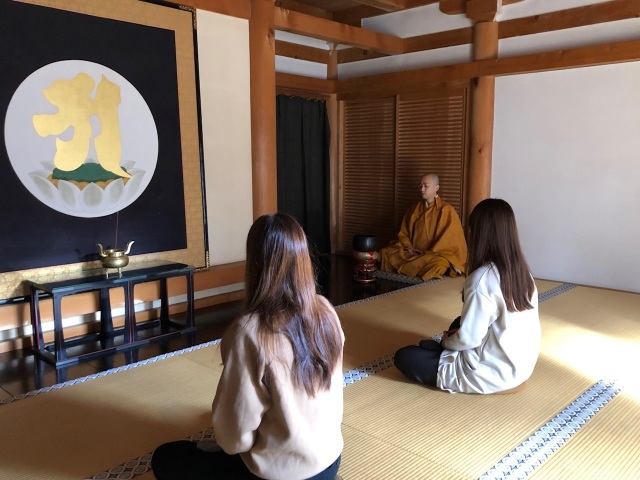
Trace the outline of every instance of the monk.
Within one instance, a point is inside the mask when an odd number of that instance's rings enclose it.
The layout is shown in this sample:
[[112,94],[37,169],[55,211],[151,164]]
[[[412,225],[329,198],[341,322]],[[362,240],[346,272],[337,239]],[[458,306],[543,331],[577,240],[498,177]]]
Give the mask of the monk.
[[439,189],[439,177],[435,174],[431,173],[423,176],[421,180],[422,201],[411,207],[404,216],[398,236],[398,241],[380,251],[381,270],[424,279],[441,278],[446,274],[452,277],[464,273],[467,256],[467,248],[461,222],[454,208],[439,197],[437,193]]

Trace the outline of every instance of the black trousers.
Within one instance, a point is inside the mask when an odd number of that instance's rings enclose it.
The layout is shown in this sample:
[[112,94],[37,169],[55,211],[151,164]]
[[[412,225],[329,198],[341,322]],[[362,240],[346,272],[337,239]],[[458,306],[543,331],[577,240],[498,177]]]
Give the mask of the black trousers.
[[[412,345],[401,348],[394,354],[394,364],[396,368],[402,372],[404,376],[413,381],[426,385],[437,387],[437,378],[439,362],[443,348],[439,342],[431,339],[419,341],[419,345]],[[460,327],[460,316],[450,325],[449,330],[453,330]]]
[[[198,449],[197,442],[187,441],[178,441],[161,445],[153,453],[151,464],[153,472],[157,480],[211,480],[218,479],[241,480],[260,480],[261,478],[251,473],[239,455],[229,455],[223,451],[209,452]],[[322,472],[308,480],[334,480],[340,466],[341,456],[336,461]]]

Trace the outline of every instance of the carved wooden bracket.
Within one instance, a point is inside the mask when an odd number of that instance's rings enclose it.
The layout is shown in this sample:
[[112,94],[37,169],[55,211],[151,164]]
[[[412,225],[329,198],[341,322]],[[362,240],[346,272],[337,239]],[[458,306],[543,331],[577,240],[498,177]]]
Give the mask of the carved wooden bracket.
[[497,13],[499,12],[502,6],[502,0],[467,0],[467,4],[466,13],[467,17],[476,23],[483,22],[491,22],[495,21]]
[[500,10],[501,6],[516,3],[523,0],[439,0],[439,8],[443,13],[453,15],[464,14],[476,23],[480,22],[495,21],[496,15]]
[[454,15],[461,14],[466,14],[466,6],[467,0],[439,0],[439,7],[440,11],[446,14]]

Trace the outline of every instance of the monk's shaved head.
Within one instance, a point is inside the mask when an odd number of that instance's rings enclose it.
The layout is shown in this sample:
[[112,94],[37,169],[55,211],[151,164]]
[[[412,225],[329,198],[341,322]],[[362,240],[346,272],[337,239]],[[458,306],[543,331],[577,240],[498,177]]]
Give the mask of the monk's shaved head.
[[421,190],[422,198],[430,205],[434,200],[437,195],[439,188],[439,178],[436,174],[428,173],[423,176],[421,180]]
[[424,175],[423,174],[422,180],[429,179],[430,179],[433,184],[435,185],[439,185],[439,178],[437,174],[433,173],[428,173]]

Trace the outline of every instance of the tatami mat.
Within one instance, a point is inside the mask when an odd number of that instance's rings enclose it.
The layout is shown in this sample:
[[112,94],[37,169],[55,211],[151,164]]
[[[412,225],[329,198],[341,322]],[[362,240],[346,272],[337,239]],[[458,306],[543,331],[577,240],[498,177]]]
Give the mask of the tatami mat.
[[211,369],[182,355],[23,399],[0,407],[0,436],[2,440],[0,478],[33,480],[82,479],[153,450],[159,443],[184,438],[211,425],[211,404],[219,375],[213,374]]
[[628,389],[638,392],[639,383],[637,369],[640,362],[640,295],[636,294],[586,287],[578,287],[540,304],[540,313],[543,329],[543,351],[573,370],[596,380],[603,378],[613,378],[621,382]]
[[566,324],[595,333],[605,334],[609,337],[635,341],[640,341],[640,322],[638,321],[640,309],[640,294],[636,294],[581,286],[540,304],[546,315]]
[[[618,322],[631,323],[625,329],[637,329],[640,325],[634,321],[639,295],[577,287],[542,302],[540,306],[543,335],[542,353],[535,372],[524,390],[513,395],[493,396],[451,395],[409,383],[393,368],[363,380],[345,390],[345,425],[356,428],[362,434],[417,455],[420,459],[435,462],[451,472],[457,472],[455,477],[443,476],[387,477],[392,478],[459,478],[477,478],[485,472],[601,378],[604,368],[588,368],[599,356],[585,344],[583,331],[589,328],[610,343],[620,329]],[[459,311],[460,304],[455,302],[460,290],[449,281],[427,286],[424,290],[408,290],[351,311],[340,311],[345,327],[359,330],[361,341],[353,348],[349,345],[345,348],[346,356],[352,354],[357,359],[386,353],[442,330]],[[557,282],[537,281],[539,292],[543,294],[561,285]],[[378,462],[391,461],[386,451],[379,451]],[[583,322],[577,321],[571,312],[577,305]],[[604,310],[609,313],[607,323],[597,320]],[[567,355],[567,345],[582,344]],[[393,322],[395,329],[388,318],[402,318],[402,322]],[[374,327],[370,330],[359,328],[366,324]]]
[[460,313],[462,304],[460,291],[465,280],[461,278],[454,278],[427,285],[412,287],[368,301],[361,302],[338,310],[346,340],[345,345],[344,366],[347,370],[356,367],[387,354],[393,354],[398,348],[411,343],[417,343],[420,339],[429,337],[446,329]]
[[416,479],[443,479],[452,480],[469,478],[462,475],[457,471],[449,469],[438,461],[434,461],[397,446],[383,438],[379,438],[363,432],[345,423],[342,428],[345,444],[349,446],[343,451],[340,473],[345,480],[385,480]]
[[[442,465],[451,470],[457,470],[467,478],[476,478],[483,473],[590,386],[592,382],[543,357],[523,391],[509,395],[455,395],[407,382],[394,367],[348,387],[345,391],[345,408],[344,423],[374,437]],[[378,452],[383,459],[387,452]]]
[[[447,278],[435,283],[415,286],[353,305],[337,309],[346,337],[344,366],[346,370],[356,367],[387,354],[392,354],[400,347],[417,342],[421,339],[428,338],[447,329],[453,320],[460,315],[462,307],[461,293],[464,283],[464,277]],[[548,291],[562,284],[557,282],[541,280],[536,282],[540,293]]]
[[581,429],[568,443],[543,464],[531,478],[538,480],[571,480],[575,479],[586,480],[615,480],[640,478],[640,401],[637,397],[621,393],[608,404]]
[[[491,469],[543,425],[573,402],[605,374],[632,380],[623,367],[630,361],[628,373],[639,364],[640,323],[636,320],[640,299],[638,295],[581,287],[569,289],[557,282],[537,281],[539,292],[559,295],[545,295],[540,307],[543,336],[542,352],[536,370],[523,391],[508,395],[454,395],[410,383],[393,367],[377,369],[346,387],[343,429],[345,444],[340,472],[346,480],[399,479],[474,479]],[[159,443],[185,438],[209,428],[211,403],[222,367],[218,344],[19,400],[0,407],[0,437],[4,439],[1,452],[0,478],[39,480],[82,479],[150,454]],[[338,309],[346,336],[344,370],[356,369],[393,353],[398,348],[443,331],[460,312],[462,277],[411,288]],[[640,404],[632,384],[600,410],[536,472],[536,478],[593,478],[630,479],[640,465],[636,446],[640,429]],[[131,478],[152,480],[154,476],[143,467]]]

